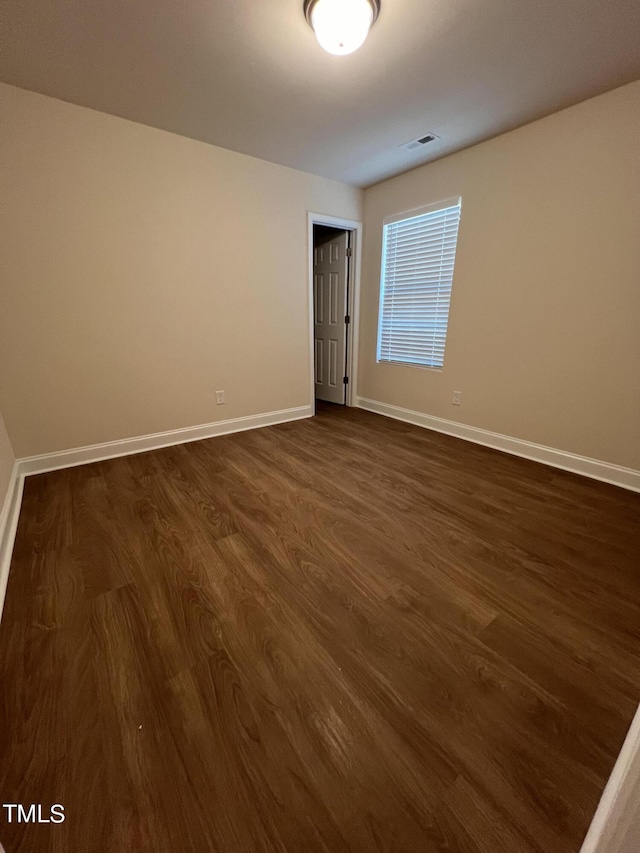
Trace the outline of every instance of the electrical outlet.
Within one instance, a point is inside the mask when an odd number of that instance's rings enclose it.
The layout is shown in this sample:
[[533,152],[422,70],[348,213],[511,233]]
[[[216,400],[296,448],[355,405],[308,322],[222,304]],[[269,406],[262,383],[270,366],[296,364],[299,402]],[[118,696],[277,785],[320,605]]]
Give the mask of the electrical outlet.
[[461,405],[461,392],[459,391],[454,391],[453,394],[452,400],[452,404],[457,406]]
[[223,391],[216,391],[215,393],[216,399],[216,403],[217,405],[224,404],[225,402],[225,392]]

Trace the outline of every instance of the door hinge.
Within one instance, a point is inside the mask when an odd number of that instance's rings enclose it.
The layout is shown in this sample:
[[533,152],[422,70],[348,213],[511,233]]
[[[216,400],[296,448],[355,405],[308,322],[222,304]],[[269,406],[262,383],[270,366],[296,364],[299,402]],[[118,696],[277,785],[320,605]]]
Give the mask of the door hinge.
[[352,255],[352,247],[351,249],[350,247],[346,249],[346,257],[351,257]]
[[347,385],[349,381],[348,377],[345,376],[343,379],[343,384]]
[[345,324],[347,324],[347,326],[350,322],[350,315],[345,315]]

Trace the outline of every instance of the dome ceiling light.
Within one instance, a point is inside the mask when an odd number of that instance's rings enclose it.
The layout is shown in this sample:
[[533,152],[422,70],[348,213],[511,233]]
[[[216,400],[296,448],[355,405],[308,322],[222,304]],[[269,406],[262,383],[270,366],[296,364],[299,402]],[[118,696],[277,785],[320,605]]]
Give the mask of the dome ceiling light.
[[344,55],[352,53],[364,43],[370,28],[377,19],[380,9],[380,0],[304,0],[304,11],[307,21],[314,30],[317,40],[326,51],[336,55]]

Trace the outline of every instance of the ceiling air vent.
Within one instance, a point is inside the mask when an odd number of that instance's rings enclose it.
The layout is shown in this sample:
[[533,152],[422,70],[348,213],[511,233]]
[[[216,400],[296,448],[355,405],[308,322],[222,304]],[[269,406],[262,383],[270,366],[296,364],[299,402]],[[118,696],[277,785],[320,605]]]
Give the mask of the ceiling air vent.
[[409,151],[413,151],[420,148],[425,145],[439,138],[434,134],[428,133],[418,138],[404,144],[400,146]]

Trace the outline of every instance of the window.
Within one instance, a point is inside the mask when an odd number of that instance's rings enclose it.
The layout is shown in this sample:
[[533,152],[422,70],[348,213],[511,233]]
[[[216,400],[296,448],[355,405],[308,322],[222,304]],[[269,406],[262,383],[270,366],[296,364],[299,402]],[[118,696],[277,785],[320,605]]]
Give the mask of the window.
[[461,202],[460,197],[384,219],[381,286],[377,360],[385,362],[393,362],[437,368],[443,365]]

